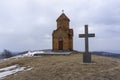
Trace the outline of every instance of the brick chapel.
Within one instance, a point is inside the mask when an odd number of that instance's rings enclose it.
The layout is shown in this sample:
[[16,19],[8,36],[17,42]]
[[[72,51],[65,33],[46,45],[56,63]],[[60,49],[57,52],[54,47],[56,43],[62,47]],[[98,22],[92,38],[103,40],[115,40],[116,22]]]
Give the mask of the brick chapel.
[[61,50],[67,51],[71,50],[69,51],[73,50],[73,29],[70,29],[69,26],[70,19],[63,13],[57,18],[56,23],[57,21],[57,29],[53,31],[52,36],[52,49],[55,50]]

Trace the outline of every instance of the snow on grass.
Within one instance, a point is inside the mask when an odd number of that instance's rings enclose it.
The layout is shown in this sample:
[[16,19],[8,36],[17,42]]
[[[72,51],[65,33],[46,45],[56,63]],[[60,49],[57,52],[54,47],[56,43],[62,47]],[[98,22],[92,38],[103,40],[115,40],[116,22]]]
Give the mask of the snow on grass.
[[27,68],[25,67],[20,67],[20,66],[16,64],[17,65],[8,66],[10,67],[1,68],[0,71],[0,80],[4,78],[9,75],[14,74],[21,71],[28,71],[32,69],[32,68],[25,69]]
[[42,51],[28,51],[28,53],[23,55],[26,56],[34,56],[36,54],[44,54],[46,52]]
[[28,51],[28,53],[20,55],[13,57],[12,58],[27,57],[32,57],[36,55],[40,55],[38,56],[43,55],[45,54],[46,56],[48,54],[49,56],[49,54],[53,55],[54,54],[59,54],[57,55],[64,54],[62,55],[67,54],[71,54],[72,51],[58,51],[46,50],[37,50],[35,51]]
[[2,71],[5,71],[13,69],[17,67],[17,65],[13,65],[11,66],[0,69],[0,73]]
[[37,55],[42,54],[71,54],[72,51],[64,51],[60,50],[62,51],[58,51],[46,50],[40,50],[36,51],[30,51],[26,54],[24,55],[29,56],[35,56],[37,53]]
[[36,56],[49,55],[55,55],[53,54],[60,55],[68,55],[72,53],[72,51],[59,51],[45,50],[37,50],[33,51],[27,51],[29,52],[25,54],[19,55],[12,57],[0,60],[0,62],[12,59],[16,59],[26,57],[32,57]]

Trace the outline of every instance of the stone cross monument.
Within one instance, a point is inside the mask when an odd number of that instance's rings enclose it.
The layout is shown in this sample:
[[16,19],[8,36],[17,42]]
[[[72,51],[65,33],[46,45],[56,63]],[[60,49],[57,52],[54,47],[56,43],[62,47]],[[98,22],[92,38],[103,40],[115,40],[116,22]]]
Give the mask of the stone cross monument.
[[85,34],[79,34],[79,38],[85,38],[85,53],[83,55],[83,62],[86,63],[91,63],[91,54],[89,52],[89,45],[88,38],[91,37],[95,37],[95,34],[88,34],[88,25],[85,25]]

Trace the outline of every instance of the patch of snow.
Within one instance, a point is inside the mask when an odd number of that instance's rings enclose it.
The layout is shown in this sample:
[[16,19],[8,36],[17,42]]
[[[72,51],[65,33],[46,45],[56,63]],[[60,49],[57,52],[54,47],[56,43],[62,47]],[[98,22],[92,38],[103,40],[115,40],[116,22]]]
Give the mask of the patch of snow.
[[72,51],[58,51],[46,50],[38,50],[34,51],[28,51],[28,53],[22,55],[16,56],[19,57],[31,57],[37,55],[45,54],[45,55],[49,54],[47,55],[52,54],[60,54],[58,55],[63,54],[71,54]]
[[0,78],[2,78],[9,75],[14,74],[20,71],[23,71],[25,67],[21,67],[13,70],[7,71],[5,71],[0,73]]
[[27,68],[25,67],[21,67],[18,65],[14,65],[0,69],[0,79],[2,79],[9,75],[14,74],[21,71],[28,71],[32,69],[32,68],[25,69]]
[[42,50],[40,51],[33,51],[30,53],[37,54],[69,54],[73,51],[64,51],[60,50],[62,51],[58,51],[46,50]]
[[34,68],[29,68],[24,71],[27,71],[32,70]]
[[23,55],[26,56],[34,56],[36,54],[42,54],[46,52],[42,51],[28,51],[28,53]]
[[13,69],[17,67],[19,65],[14,65],[0,69],[0,71],[5,71]]
[[7,60],[14,59],[16,59],[24,57],[30,57],[37,56],[40,55],[38,56],[43,55],[48,55],[46,54],[51,55],[55,55],[53,54],[60,55],[67,55],[71,54],[72,51],[59,51],[45,50],[37,50],[33,51],[28,51],[28,53],[20,55],[15,56],[13,57],[0,60],[0,62]]

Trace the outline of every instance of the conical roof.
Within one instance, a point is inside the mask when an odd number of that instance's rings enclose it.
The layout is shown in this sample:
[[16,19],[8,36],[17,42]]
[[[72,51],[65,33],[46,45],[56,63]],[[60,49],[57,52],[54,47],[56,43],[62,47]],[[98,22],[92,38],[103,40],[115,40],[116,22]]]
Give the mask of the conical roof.
[[62,20],[66,20],[70,21],[70,20],[63,12],[57,19],[56,21]]

